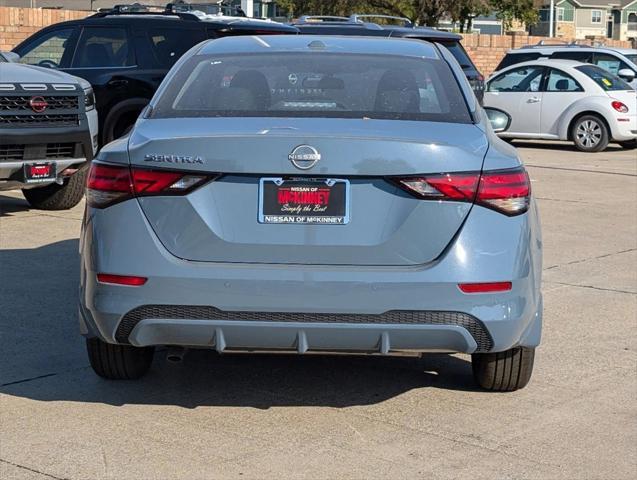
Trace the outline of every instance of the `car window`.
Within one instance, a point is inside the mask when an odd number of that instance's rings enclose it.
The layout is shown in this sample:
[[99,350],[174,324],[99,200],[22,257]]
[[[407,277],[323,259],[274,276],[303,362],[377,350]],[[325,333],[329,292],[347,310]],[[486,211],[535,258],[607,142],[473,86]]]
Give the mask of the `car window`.
[[462,69],[476,69],[473,63],[464,49],[460,43],[456,41],[450,42],[439,42],[449,50],[460,65]]
[[62,66],[62,59],[69,45],[69,40],[74,30],[72,27],[67,29],[55,30],[38,38],[24,48],[21,52],[20,62],[26,64],[53,67],[57,67]]
[[593,63],[603,69],[615,75],[620,69],[629,68],[627,64],[618,58],[612,55],[604,53],[595,53],[593,57]]
[[629,54],[630,55],[625,55],[626,58],[633,63],[637,65],[637,55]]
[[561,59],[565,59],[579,61],[583,63],[591,63],[593,52],[587,52],[569,51],[567,52],[556,52],[552,54],[550,58]]
[[536,52],[529,53],[507,54],[496,68],[496,71],[498,71],[508,67],[516,64],[534,60],[540,58],[541,54]]
[[153,111],[153,118],[218,116],[368,118],[399,120],[419,120],[470,123],[471,118],[459,86],[447,64],[443,60],[368,54],[301,53],[292,52],[272,54],[217,55],[195,56],[188,61],[172,79]]
[[546,92],[580,92],[584,90],[574,78],[562,71],[551,68],[549,72],[546,88]]
[[623,80],[604,69],[594,65],[582,65],[575,68],[586,75],[590,78],[605,91],[633,90],[631,86]]
[[160,27],[150,29],[148,33],[152,44],[155,56],[160,65],[166,68],[170,68],[187,50],[205,39],[203,32],[199,30],[180,29]]
[[73,68],[117,67],[121,67],[134,65],[134,59],[132,46],[129,41],[127,33],[125,28],[113,27],[86,27],[83,30],[79,40],[77,50],[74,57],[73,64]]
[[529,66],[514,69],[498,76],[489,82],[487,89],[490,92],[535,92],[539,91],[543,72],[543,67],[535,66]]

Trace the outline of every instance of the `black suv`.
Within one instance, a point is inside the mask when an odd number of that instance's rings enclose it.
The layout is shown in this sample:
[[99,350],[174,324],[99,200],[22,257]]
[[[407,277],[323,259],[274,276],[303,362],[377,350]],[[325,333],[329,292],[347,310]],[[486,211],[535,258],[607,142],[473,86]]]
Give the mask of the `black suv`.
[[207,39],[233,35],[297,34],[299,30],[290,26],[270,21],[207,14],[203,12],[187,11],[186,5],[169,5],[157,13],[139,5],[118,6],[83,19],[59,23],[43,29],[16,46],[13,51],[20,55],[22,63],[31,64],[58,69],[88,80],[93,87],[97,101],[100,131],[99,144],[103,145],[125,134],[133,125],[141,111],[149,101],[167,72],[180,56],[196,44]]
[[[452,53],[462,68],[471,85],[478,100],[482,103],[484,91],[484,78],[477,69],[460,43],[462,36],[460,35],[427,27],[416,27],[406,18],[396,17],[385,15],[361,15],[355,14],[348,17],[322,16],[303,16],[291,24],[303,34],[358,36],[376,36],[419,39],[443,45]],[[379,23],[368,21],[376,18]],[[400,24],[386,24],[393,21]]]

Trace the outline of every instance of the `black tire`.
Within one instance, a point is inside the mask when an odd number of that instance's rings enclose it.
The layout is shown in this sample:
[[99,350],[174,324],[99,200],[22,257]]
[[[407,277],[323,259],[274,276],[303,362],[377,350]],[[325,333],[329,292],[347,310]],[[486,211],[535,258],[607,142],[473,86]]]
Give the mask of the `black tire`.
[[604,120],[599,115],[584,115],[576,119],[573,123],[571,129],[571,138],[575,144],[576,148],[581,151],[590,153],[603,151],[607,146],[610,139],[608,129]]
[[637,147],[637,140],[631,140],[633,141],[619,142],[619,145],[624,149],[630,150],[631,149],[636,149]]
[[474,378],[478,385],[487,390],[496,391],[514,391],[525,387],[528,383],[531,377],[533,369],[535,348],[518,347],[503,352],[493,353],[481,353],[472,355],[472,366]]
[[147,373],[151,365],[154,354],[154,347],[136,347],[128,345],[116,345],[107,343],[95,338],[86,339],[87,350],[90,363],[95,373],[101,377],[112,380],[131,380],[140,378]]
[[34,208],[42,210],[66,210],[75,207],[81,200],[84,194],[88,166],[83,166],[76,173],[65,179],[62,185],[55,183],[42,187],[22,190],[24,196],[30,205]]

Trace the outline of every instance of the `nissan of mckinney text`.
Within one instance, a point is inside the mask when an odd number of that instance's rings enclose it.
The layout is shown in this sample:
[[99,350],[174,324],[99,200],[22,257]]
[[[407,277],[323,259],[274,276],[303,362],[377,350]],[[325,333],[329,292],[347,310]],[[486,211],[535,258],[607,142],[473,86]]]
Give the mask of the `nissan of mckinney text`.
[[4,61],[4,57],[0,56],[0,191],[21,189],[26,199],[32,207],[47,210],[61,210],[71,208],[79,203],[83,196],[88,165],[97,148],[98,122],[93,91],[90,84],[85,80],[54,70]]
[[535,351],[540,342],[542,320],[540,223],[528,176],[514,148],[496,137],[512,120],[505,112],[480,107],[460,66],[446,48],[418,40],[303,35],[230,37],[200,44],[176,63],[129,134],[103,148],[91,165],[87,183],[87,204],[81,237],[80,326],[95,373],[109,379],[138,379],[150,369],[156,347],[213,349],[220,353],[255,351],[313,353],[394,354],[440,352],[471,354],[476,383],[488,390],[509,391],[524,387],[531,377]]

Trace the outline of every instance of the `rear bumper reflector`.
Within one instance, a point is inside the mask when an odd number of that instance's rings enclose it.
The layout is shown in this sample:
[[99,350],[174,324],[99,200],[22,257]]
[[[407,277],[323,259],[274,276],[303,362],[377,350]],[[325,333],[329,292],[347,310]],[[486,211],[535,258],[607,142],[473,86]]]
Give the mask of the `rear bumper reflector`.
[[144,285],[147,281],[146,277],[119,275],[99,273],[97,275],[97,279],[100,283],[121,285],[130,286],[140,286]]
[[477,293],[489,293],[509,291],[512,289],[512,282],[491,282],[489,283],[464,283],[458,285],[461,291],[464,293],[472,294]]

